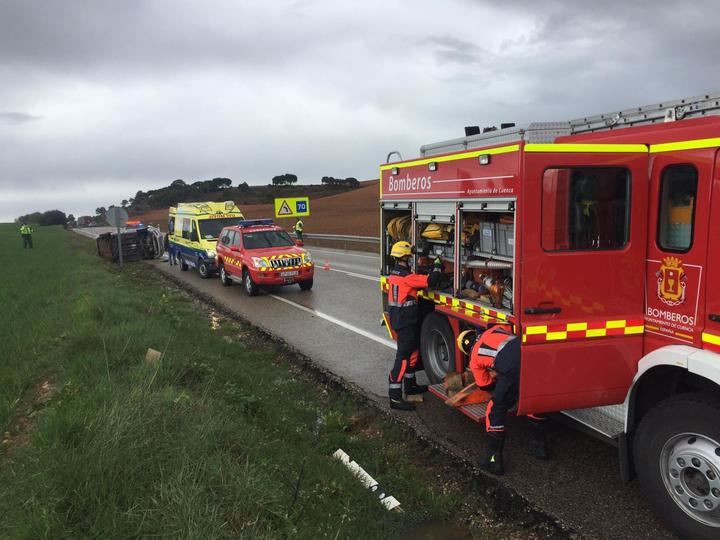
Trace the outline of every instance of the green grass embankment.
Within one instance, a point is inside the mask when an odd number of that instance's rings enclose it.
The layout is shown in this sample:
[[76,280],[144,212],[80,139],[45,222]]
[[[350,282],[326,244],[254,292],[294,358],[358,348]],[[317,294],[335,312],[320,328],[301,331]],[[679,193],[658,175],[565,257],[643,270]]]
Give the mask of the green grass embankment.
[[[89,240],[55,227],[36,230],[34,251],[23,251],[15,226],[0,225],[0,248],[7,258],[0,293],[0,435],[0,538],[116,538],[139,537],[196,538],[242,537],[253,538],[394,538],[426,522],[451,524],[481,519],[498,536],[516,530],[488,520],[477,507],[468,510],[459,482],[437,482],[441,469],[436,458],[397,426],[390,425],[350,396],[329,392],[303,375],[298,368],[282,360],[282,348],[259,340],[255,331],[223,318],[214,322],[206,309],[140,263],[126,265],[122,271],[98,258]],[[330,455],[341,446],[399,499],[406,512],[388,512]],[[159,364],[148,363],[143,359],[149,346],[165,353]],[[486,536],[488,529],[473,529],[473,536]]]

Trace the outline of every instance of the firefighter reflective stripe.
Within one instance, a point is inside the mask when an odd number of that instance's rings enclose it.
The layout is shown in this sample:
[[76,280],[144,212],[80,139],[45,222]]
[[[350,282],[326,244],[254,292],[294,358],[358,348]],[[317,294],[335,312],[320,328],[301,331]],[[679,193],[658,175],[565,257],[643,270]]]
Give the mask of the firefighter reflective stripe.
[[550,153],[554,152],[561,153],[648,153],[648,147],[642,144],[594,144],[590,143],[576,144],[563,143],[535,144],[530,143],[524,146],[525,152],[536,153],[540,152],[545,153]]
[[636,319],[634,320],[618,320],[577,322],[555,325],[548,325],[526,326],[523,330],[523,343],[538,343],[564,341],[605,337],[635,335],[643,334],[645,330],[644,320]]
[[417,301],[414,299],[410,299],[403,303],[389,301],[387,306],[392,307],[408,307],[413,306],[417,304]]
[[697,149],[708,148],[720,146],[720,138],[709,138],[707,139],[701,139],[684,141],[669,143],[656,144],[650,146],[650,153],[656,153],[672,151]]
[[401,389],[402,387],[402,383],[389,383],[389,388],[392,389]]
[[497,356],[498,351],[496,350],[483,347],[479,347],[477,351],[477,353],[483,355],[493,357],[493,358]]
[[720,336],[711,334],[706,332],[703,332],[702,336],[702,340],[704,343],[708,343],[714,345],[720,346]]

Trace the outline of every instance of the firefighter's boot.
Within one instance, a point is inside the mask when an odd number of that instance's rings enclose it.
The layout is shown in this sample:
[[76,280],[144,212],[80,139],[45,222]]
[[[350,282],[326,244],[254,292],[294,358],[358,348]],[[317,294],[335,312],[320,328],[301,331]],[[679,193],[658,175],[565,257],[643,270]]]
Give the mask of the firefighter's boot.
[[411,411],[415,410],[415,406],[412,404],[404,401],[402,393],[402,385],[399,383],[391,383],[391,386],[389,390],[390,408],[393,409],[405,411]]
[[485,456],[481,460],[479,464],[480,468],[495,475],[504,475],[503,459],[502,454],[504,443],[504,432],[490,432],[489,431]]
[[546,435],[547,431],[546,420],[530,417],[529,418],[531,438],[529,444],[529,451],[532,456],[539,460],[549,460],[549,455],[547,449],[547,437]]
[[428,385],[418,385],[416,381],[415,373],[408,374],[406,373],[403,378],[403,389],[405,395],[417,395],[426,393],[428,390]]

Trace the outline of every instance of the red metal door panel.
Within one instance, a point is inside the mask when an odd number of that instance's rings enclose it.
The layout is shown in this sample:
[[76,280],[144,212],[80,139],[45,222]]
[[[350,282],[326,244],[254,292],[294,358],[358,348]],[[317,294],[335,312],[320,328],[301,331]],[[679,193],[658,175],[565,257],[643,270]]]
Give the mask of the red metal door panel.
[[708,238],[708,272],[706,302],[706,315],[702,340],[704,348],[720,353],[720,151],[716,155],[712,186],[710,221],[710,226]]
[[[712,286],[708,274],[708,241],[713,243],[712,234],[708,239],[712,173],[716,150],[711,148],[651,153],[651,170],[649,230],[646,273],[647,297],[644,355],[662,346],[683,344],[701,347],[703,326],[706,318],[704,301],[706,285]],[[677,186],[687,191],[683,201],[678,199]]]
[[522,218],[520,305],[520,330],[523,340],[519,413],[551,411],[617,403],[623,401],[641,356],[645,282],[644,269],[647,229],[647,186],[648,154],[641,151],[637,153],[525,153],[524,184],[520,211]]

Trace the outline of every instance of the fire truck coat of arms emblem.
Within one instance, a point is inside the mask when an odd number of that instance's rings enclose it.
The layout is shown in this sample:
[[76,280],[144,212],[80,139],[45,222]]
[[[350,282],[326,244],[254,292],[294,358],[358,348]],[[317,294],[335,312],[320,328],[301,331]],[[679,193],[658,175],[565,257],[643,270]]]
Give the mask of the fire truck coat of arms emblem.
[[674,257],[666,257],[663,260],[659,270],[656,274],[658,285],[658,298],[667,305],[672,306],[676,306],[682,304],[685,300],[686,281],[687,277],[682,265],[682,260]]

